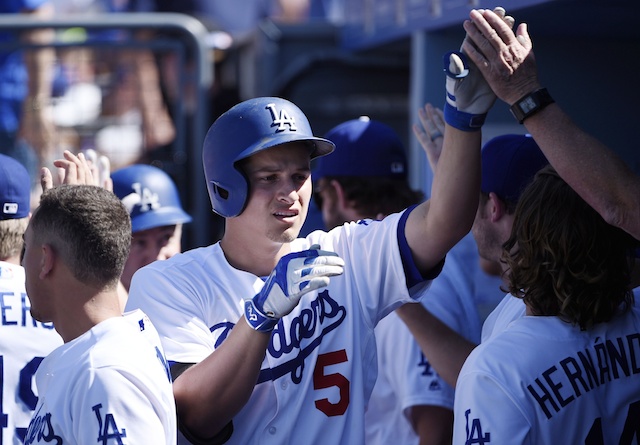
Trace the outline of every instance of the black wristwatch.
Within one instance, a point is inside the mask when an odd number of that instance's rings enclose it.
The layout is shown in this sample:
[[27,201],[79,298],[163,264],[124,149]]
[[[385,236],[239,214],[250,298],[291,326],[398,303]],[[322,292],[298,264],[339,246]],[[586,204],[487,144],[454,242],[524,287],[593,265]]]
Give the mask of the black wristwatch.
[[510,107],[510,111],[519,123],[522,124],[525,119],[540,111],[549,105],[555,102],[553,98],[550,95],[546,88],[542,88],[526,95],[517,101]]

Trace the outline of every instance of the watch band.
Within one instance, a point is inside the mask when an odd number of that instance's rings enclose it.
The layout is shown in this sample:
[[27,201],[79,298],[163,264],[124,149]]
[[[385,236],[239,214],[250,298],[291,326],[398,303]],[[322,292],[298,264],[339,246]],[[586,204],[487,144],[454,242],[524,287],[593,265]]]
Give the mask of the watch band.
[[540,111],[549,105],[555,102],[549,93],[546,88],[541,88],[526,95],[517,101],[510,107],[510,111],[519,123],[522,124],[525,119]]

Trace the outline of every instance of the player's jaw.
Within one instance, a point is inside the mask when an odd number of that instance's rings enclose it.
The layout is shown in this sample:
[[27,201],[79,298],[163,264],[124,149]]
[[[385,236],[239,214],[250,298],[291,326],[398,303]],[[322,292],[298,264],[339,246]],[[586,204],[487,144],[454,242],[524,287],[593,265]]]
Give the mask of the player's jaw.
[[269,225],[270,229],[268,236],[272,241],[281,242],[290,242],[297,238],[307,215],[308,208],[307,201],[303,201],[298,199],[290,205],[286,206],[276,204],[271,212],[271,216],[275,224]]

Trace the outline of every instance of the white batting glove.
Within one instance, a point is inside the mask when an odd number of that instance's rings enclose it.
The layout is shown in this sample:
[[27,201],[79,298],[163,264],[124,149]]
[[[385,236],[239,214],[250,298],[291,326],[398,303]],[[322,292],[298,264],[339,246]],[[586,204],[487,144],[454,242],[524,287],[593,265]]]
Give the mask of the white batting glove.
[[496,100],[496,96],[491,89],[480,72],[467,58],[463,53],[455,51],[444,55],[444,70],[446,74],[446,86],[447,96],[444,111],[445,122],[450,125],[464,131],[479,131],[485,121],[488,112]]
[[[496,96],[489,85],[473,62],[469,61],[465,54],[461,52],[450,52],[444,55],[444,70],[447,74],[446,83],[447,98],[444,110],[445,121],[450,125],[464,131],[478,131],[484,123],[488,112],[495,102]],[[513,17],[506,15],[505,9],[499,6],[493,10],[511,29],[515,22]]]
[[279,319],[288,314],[293,310],[303,295],[311,291],[327,286],[330,281],[329,277],[343,274],[344,261],[334,252],[319,250],[320,245],[314,245],[308,250],[288,254],[282,257],[266,281],[260,292],[251,299],[245,300],[245,319],[252,328],[258,331],[269,332],[275,327]]

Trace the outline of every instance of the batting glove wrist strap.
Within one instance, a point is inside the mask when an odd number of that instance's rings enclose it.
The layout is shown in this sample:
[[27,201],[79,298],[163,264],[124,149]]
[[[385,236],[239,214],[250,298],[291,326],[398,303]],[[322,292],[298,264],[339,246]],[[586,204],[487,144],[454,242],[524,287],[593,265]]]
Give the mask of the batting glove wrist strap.
[[245,319],[251,328],[257,331],[264,332],[269,332],[273,330],[277,324],[279,320],[275,318],[269,317],[260,311],[256,306],[253,299],[245,300]]
[[488,113],[482,114],[473,114],[460,111],[453,106],[446,102],[444,106],[444,120],[449,125],[460,130],[470,132],[479,131],[484,123]]

